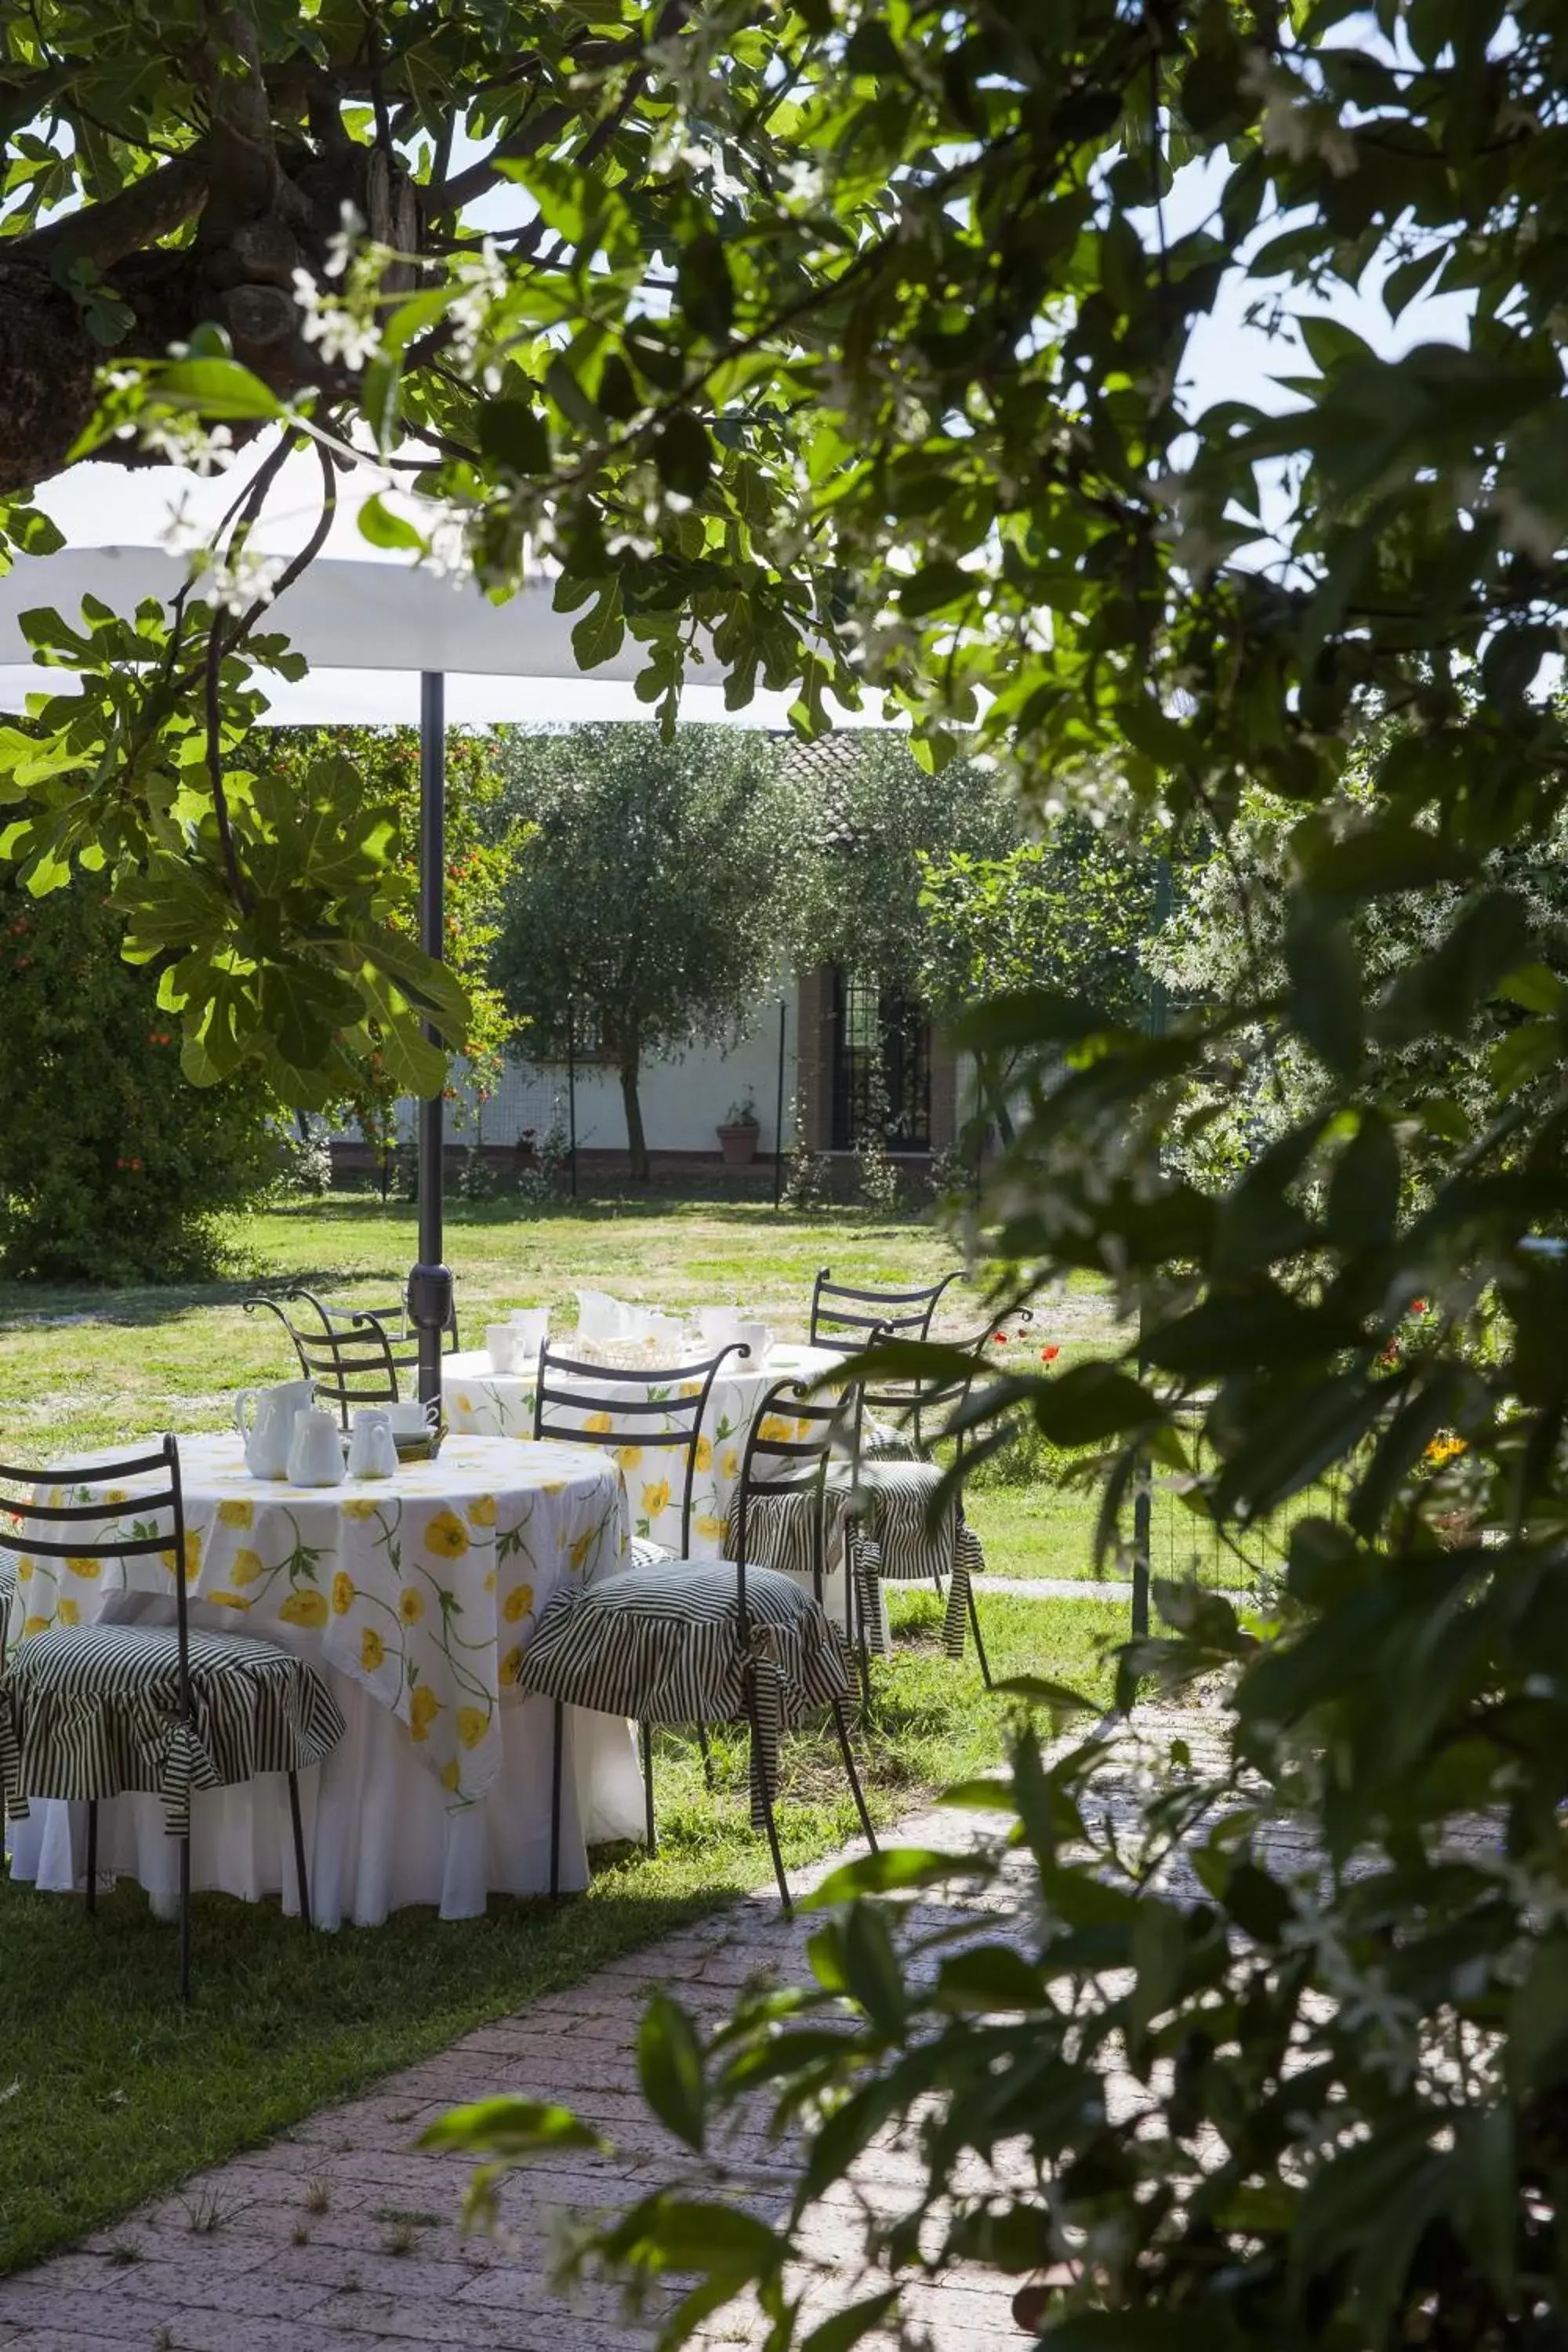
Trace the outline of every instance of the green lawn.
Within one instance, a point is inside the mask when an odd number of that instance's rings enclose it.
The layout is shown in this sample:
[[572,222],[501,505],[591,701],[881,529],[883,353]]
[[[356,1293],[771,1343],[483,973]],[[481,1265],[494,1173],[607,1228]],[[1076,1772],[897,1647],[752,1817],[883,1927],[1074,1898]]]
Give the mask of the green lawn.
[[[163,1429],[196,1430],[226,1424],[234,1389],[293,1371],[282,1331],[271,1316],[246,1316],[239,1303],[251,1289],[302,1279],[332,1299],[384,1303],[397,1297],[416,1253],[415,1210],[408,1204],[346,1195],[237,1220],[234,1244],[255,1271],[250,1280],[191,1287],[111,1292],[0,1285],[0,1456],[33,1461]],[[805,1218],[748,1202],[689,1201],[655,1194],[557,1209],[526,1220],[507,1204],[448,1205],[447,1257],[456,1274],[463,1344],[481,1345],[483,1324],[513,1305],[547,1304],[570,1328],[579,1283],[668,1307],[740,1300],[788,1337],[805,1337],[815,1274],[826,1265],[841,1279],[907,1288],[935,1278],[952,1265],[951,1247],[929,1227],[847,1209]],[[995,1572],[1016,1576],[1089,1575],[1091,1514],[1084,1496],[1038,1486],[977,1490],[970,1511]],[[1063,1361],[1111,1338],[1097,1289],[1087,1282],[1037,1318],[1041,1340],[1061,1346]]]
[[[742,1742],[716,1735],[721,1790],[710,1797],[688,1744],[664,1740],[658,1768],[661,1853],[651,1861],[635,1848],[601,1853],[589,1894],[567,1904],[493,1900],[484,1920],[442,1925],[427,1911],[403,1911],[380,1928],[310,1937],[276,1907],[202,1896],[196,1906],[195,2004],[184,2013],[175,1999],[173,1930],[153,1921],[140,1893],[124,1887],[89,1921],[81,1902],[0,1883],[0,1974],[5,2032],[0,2046],[0,2271],[26,2265],[184,2177],[495,2017],[767,1879],[766,1849],[747,1827]],[[895,1596],[895,1654],[875,1668],[877,1726],[861,1745],[874,1812],[888,1823],[945,1783],[989,1766],[1000,1753],[1006,1704],[985,1695],[972,1660],[953,1665],[937,1649],[935,1596]],[[1104,1647],[1124,1635],[1124,1612],[1110,1605],[989,1599],[981,1601],[987,1649],[997,1675],[1027,1670],[1071,1682],[1100,1701],[1110,1695]],[[788,1861],[802,1865],[855,1833],[854,1813],[829,1740],[804,1736],[786,1742],[780,1825]]]

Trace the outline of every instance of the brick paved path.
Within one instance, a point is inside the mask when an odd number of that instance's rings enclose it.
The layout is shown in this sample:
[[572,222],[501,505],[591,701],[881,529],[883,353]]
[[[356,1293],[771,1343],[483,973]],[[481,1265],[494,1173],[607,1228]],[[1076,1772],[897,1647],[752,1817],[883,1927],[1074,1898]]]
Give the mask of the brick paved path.
[[[0,2280],[0,2347],[9,2352],[415,2352],[424,2345],[471,2352],[639,2352],[652,2331],[626,2325],[615,2294],[596,2288],[567,2305],[551,2293],[545,2278],[563,2212],[628,2200],[675,2170],[678,2151],[637,2096],[631,2048],[646,1994],[664,1983],[704,2022],[717,2022],[743,1982],[763,1969],[798,1980],[811,1920],[785,1925],[771,1895],[760,1895],[620,1960],[392,2077],[354,2101],[313,2116],[283,2138],[193,2178],[179,2190],[33,2271]],[[466,2158],[415,2150],[419,2130],[453,2105],[506,2091],[561,2098],[605,2132],[616,2152],[542,2161],[507,2185],[500,2202],[511,2248],[458,2235],[454,2220],[470,2168]],[[912,2153],[884,2142],[825,2211],[810,2250],[826,2272],[811,2299],[826,2311],[855,2298],[858,2200],[898,2208],[910,2201],[919,2173]],[[906,2294],[906,2315],[940,2352],[1021,2345],[999,2281],[959,2273]],[[778,2150],[757,2131],[726,2142],[727,2168],[760,2211],[781,2206],[788,2190]],[[973,1818],[942,1813],[902,1823],[895,1842],[955,1845]],[[982,1898],[987,1934],[1026,1923],[1005,1880]],[[707,2341],[718,2348],[748,2340],[745,2318],[719,2316]],[[1164,1716],[1164,1736],[1184,1726]]]

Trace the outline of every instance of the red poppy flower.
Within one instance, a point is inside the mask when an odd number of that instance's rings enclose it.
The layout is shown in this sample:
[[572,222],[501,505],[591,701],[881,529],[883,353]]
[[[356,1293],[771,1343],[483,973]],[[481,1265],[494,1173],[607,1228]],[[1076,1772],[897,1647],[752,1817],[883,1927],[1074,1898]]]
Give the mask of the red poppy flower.
[[1041,1360],[1048,1363],[1055,1360],[1060,1352],[1059,1345],[1052,1344],[1047,1346],[1040,1350]]
[[1007,1335],[1002,1331],[995,1331],[993,1335],[994,1344],[1004,1345],[1007,1343]]

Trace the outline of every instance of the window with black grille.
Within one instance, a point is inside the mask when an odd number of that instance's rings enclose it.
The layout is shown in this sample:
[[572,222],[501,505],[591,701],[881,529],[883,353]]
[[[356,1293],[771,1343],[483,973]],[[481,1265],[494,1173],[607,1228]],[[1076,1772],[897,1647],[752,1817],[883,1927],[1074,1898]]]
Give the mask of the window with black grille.
[[833,979],[831,1148],[849,1150],[882,1125],[889,1150],[922,1152],[931,1149],[931,1035],[929,1020],[918,1002],[883,988],[875,976],[836,971]]

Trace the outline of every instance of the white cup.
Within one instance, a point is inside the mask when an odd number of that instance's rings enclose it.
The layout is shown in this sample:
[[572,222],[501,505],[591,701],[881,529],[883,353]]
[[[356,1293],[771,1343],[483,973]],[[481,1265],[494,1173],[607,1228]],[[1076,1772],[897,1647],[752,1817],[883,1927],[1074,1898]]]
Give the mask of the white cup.
[[429,1433],[438,1415],[438,1409],[416,1400],[403,1400],[377,1409],[384,1412],[394,1437],[422,1437]]
[[509,1320],[517,1337],[517,1355],[525,1361],[538,1359],[548,1337],[549,1309],[542,1307],[524,1307],[511,1310]]
[[755,1368],[765,1357],[773,1343],[773,1334],[770,1328],[759,1321],[737,1319],[731,1336],[749,1349],[752,1368]]
[[498,1373],[506,1373],[513,1369],[519,1350],[521,1335],[513,1325],[509,1322],[486,1326],[486,1347],[492,1370]]

